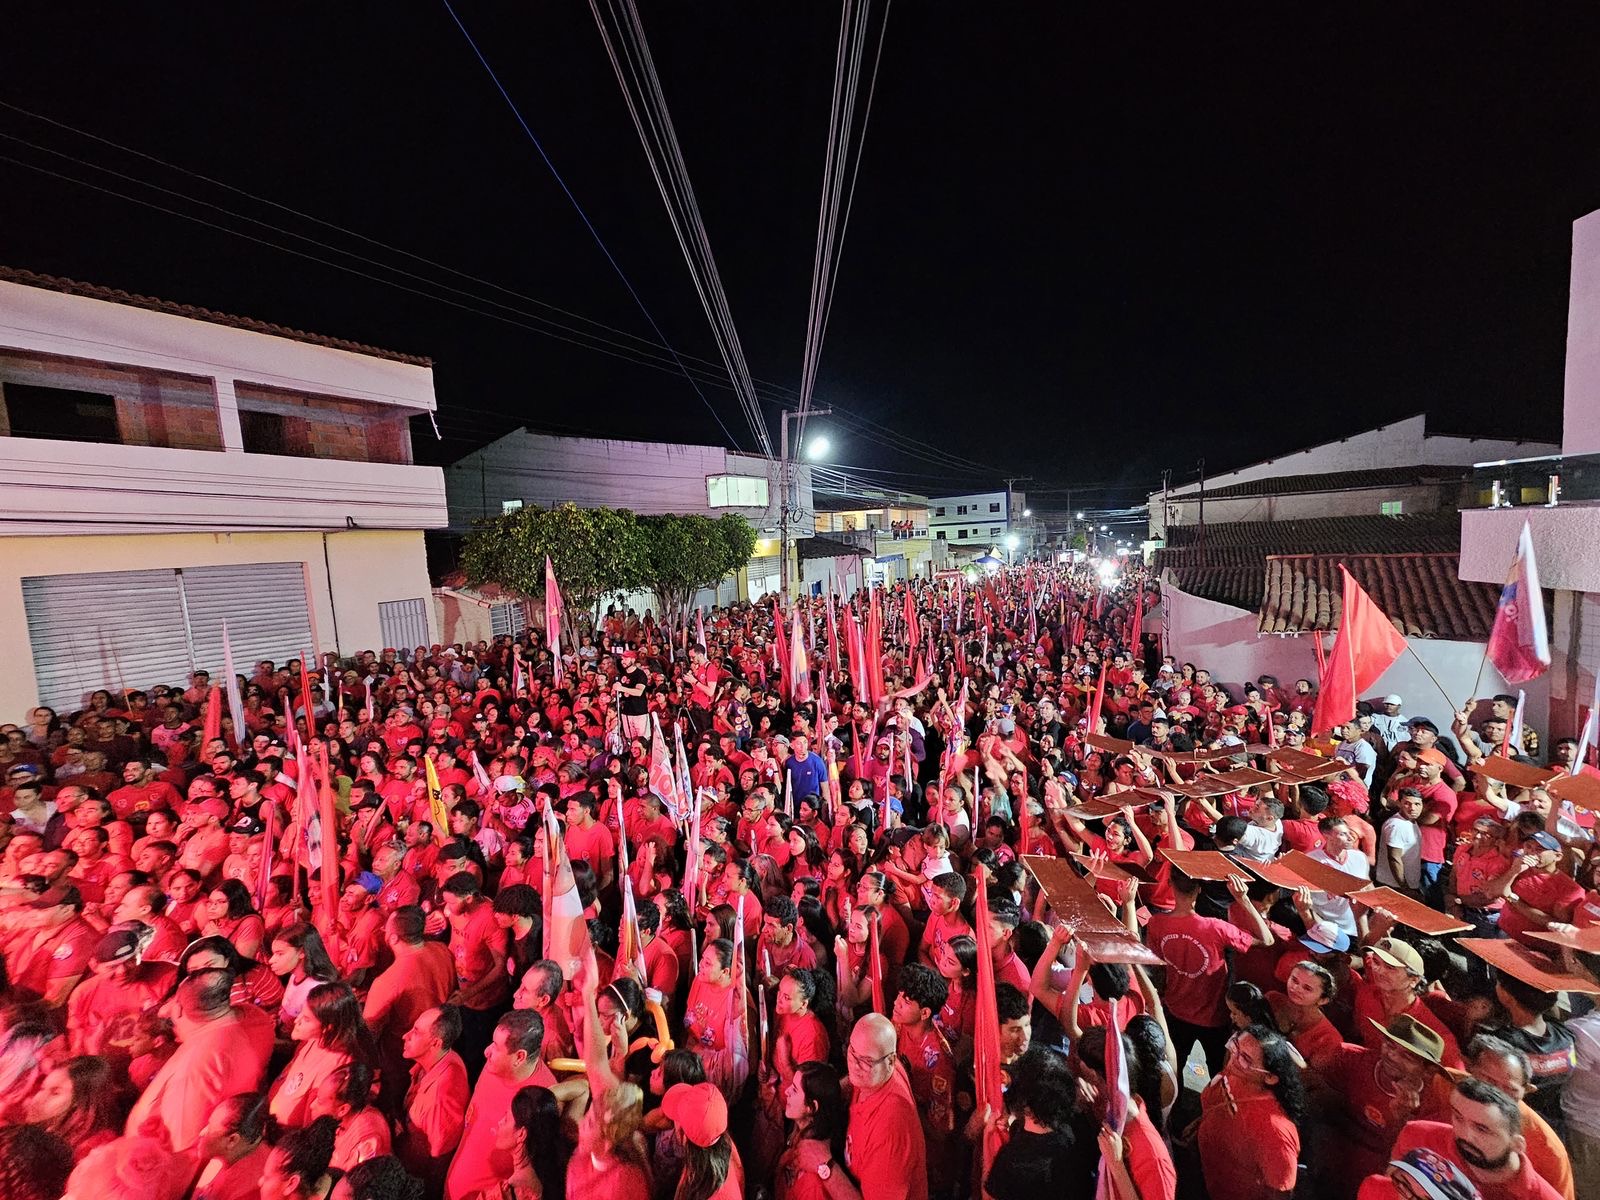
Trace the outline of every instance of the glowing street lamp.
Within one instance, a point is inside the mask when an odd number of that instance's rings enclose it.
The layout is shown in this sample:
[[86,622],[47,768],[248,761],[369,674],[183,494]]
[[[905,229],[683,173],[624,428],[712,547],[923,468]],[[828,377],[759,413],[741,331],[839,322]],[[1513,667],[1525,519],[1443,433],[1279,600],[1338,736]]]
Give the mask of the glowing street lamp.
[[831,453],[831,442],[824,434],[814,437],[807,450],[807,457],[813,461],[825,459]]

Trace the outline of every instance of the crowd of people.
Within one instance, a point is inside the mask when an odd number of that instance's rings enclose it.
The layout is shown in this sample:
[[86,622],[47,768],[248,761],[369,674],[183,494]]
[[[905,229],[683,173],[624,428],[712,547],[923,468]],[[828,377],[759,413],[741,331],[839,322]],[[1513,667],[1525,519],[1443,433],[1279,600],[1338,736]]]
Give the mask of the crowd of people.
[[1315,729],[1316,680],[1228,682],[1164,653],[1147,574],[1031,565],[993,574],[714,609],[663,628],[647,614],[610,610],[558,648],[532,629],[513,639],[256,666],[251,675],[96,691],[76,713],[39,708],[0,732],[0,1200],[304,1200],[597,1200],[1025,1200],[1091,1193],[1108,1200],[1600,1199],[1600,956],[1600,888],[1591,816],[1545,786],[1584,767],[1574,742],[1509,744],[1510,697],[1408,719],[1401,696],[1375,697],[1331,730]]

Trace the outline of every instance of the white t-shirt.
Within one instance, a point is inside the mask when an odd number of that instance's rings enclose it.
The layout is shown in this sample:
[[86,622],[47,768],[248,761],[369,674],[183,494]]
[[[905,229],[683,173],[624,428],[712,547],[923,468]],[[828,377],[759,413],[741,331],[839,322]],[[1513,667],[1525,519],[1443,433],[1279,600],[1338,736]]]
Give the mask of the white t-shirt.
[[1275,860],[1282,842],[1282,829],[1281,824],[1275,829],[1268,829],[1252,823],[1248,827],[1235,846],[1233,852],[1236,856],[1262,863],[1268,863]]
[[[1419,888],[1421,872],[1420,832],[1416,823],[1399,816],[1393,816],[1383,825],[1379,843],[1375,873],[1377,881],[1384,886]],[[1389,849],[1400,851],[1404,881],[1396,881],[1389,866]]]
[[[1354,937],[1359,931],[1351,902],[1348,898],[1312,891],[1312,907],[1318,918],[1336,925],[1342,931]],[[1363,881],[1370,879],[1370,868],[1366,857],[1359,848],[1348,851],[1343,862],[1336,862],[1320,847],[1307,856],[1335,868]]]

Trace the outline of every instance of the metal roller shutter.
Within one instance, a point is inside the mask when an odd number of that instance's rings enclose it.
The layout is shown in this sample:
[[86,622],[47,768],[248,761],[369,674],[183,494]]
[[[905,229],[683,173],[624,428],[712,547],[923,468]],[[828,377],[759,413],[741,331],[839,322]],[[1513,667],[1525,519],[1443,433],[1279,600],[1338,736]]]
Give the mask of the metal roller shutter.
[[30,640],[41,703],[68,713],[82,707],[89,693],[98,688],[146,688],[156,683],[184,684],[193,668],[177,575],[169,569],[31,577],[21,580]]
[[280,665],[286,660],[313,653],[303,563],[299,561],[182,568],[179,573],[196,665],[211,670],[214,678],[220,678],[222,665],[222,621],[226,618],[236,671],[249,676],[256,662],[266,658]]
[[418,598],[394,601],[383,601],[378,603],[380,630],[386,648],[392,648],[404,655],[411,655],[417,647],[430,644],[426,600]]

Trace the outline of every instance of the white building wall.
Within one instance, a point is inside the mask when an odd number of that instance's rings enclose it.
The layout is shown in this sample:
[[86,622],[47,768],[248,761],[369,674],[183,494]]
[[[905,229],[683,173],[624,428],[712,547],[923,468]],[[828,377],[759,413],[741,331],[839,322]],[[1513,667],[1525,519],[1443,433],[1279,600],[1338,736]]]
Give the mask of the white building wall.
[[[1203,511],[1208,524],[1306,519],[1339,516],[1378,515],[1384,502],[1399,500],[1405,514],[1439,511],[1441,486],[1431,486],[1364,489],[1310,493],[1273,497],[1261,496],[1224,499],[1206,498]],[[1168,501],[1169,524],[1177,526],[1198,524],[1200,507],[1198,497]],[[1152,513],[1152,523],[1161,506],[1157,495]]]
[[[470,454],[444,470],[451,528],[465,531],[478,517],[499,515],[506,500],[547,507],[569,501],[583,507],[625,508],[641,514],[696,514],[718,516],[731,511],[743,516],[760,531],[776,531],[780,515],[777,461],[729,452],[719,447],[560,437],[517,430]],[[706,480],[715,475],[759,476],[768,479],[769,504],[763,508],[710,508]],[[810,466],[798,463],[794,469],[799,505],[790,522],[791,538],[812,536],[814,529]]]
[[[383,648],[378,615],[379,602],[424,598],[434,610],[421,531],[356,530],[343,532],[242,533],[29,537],[0,538],[0,655],[8,666],[0,675],[0,720],[21,720],[38,699],[22,585],[25,577],[113,571],[299,561],[306,565],[317,648],[305,647],[311,653],[336,648],[342,656]],[[180,683],[184,680],[129,680],[128,687],[145,687],[158,682]],[[220,678],[222,664],[199,664]],[[437,640],[437,617],[431,623],[432,640]]]
[[1564,391],[1564,423],[1562,452],[1567,455],[1600,453],[1600,210],[1574,221]]

